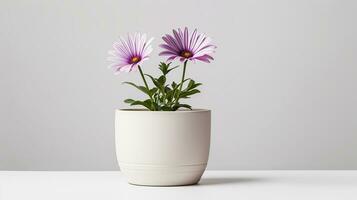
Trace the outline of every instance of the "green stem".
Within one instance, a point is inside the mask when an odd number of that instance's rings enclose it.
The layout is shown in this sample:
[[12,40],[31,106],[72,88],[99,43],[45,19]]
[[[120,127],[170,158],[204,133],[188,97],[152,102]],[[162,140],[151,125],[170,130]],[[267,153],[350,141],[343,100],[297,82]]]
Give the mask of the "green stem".
[[[144,83],[146,88],[147,88],[148,92],[149,91],[151,90],[149,88],[146,80],[142,70],[139,64],[138,67],[139,71]],[[150,93],[148,94],[151,100],[152,104],[152,106],[154,101],[151,94]]]
[[175,102],[175,104],[178,102],[180,93],[182,92],[182,89],[185,77],[186,68],[188,60],[187,60],[184,62],[183,71],[181,82],[179,89],[178,96]]
[[138,66],[138,68],[140,72],[142,78],[144,82],[146,88],[149,90],[149,88],[145,78],[142,70],[140,66]]

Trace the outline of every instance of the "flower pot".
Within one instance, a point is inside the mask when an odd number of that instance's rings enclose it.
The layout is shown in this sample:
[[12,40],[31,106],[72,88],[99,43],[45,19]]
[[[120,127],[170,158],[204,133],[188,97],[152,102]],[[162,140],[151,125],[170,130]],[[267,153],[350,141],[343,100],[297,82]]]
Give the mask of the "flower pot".
[[184,111],[161,111],[131,110],[116,110],[115,130],[116,138],[116,152],[119,165],[122,172],[127,178],[129,183],[137,185],[160,186],[190,185],[198,183],[206,167],[208,159],[210,142],[210,125],[211,117],[210,110],[206,110],[200,109]]

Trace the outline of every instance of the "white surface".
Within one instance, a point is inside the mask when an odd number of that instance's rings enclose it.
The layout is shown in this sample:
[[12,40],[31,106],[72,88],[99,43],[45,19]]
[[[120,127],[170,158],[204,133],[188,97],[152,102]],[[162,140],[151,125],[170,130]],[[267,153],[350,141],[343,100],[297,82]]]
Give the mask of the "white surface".
[[[197,183],[206,168],[208,160],[210,146],[211,124],[211,110],[199,110],[170,112],[164,111],[156,111],[158,112],[135,110],[116,110],[115,130],[116,152],[118,163],[122,173],[127,177],[130,183],[141,185],[154,185],[158,186],[181,185],[187,185]],[[159,126],[154,125],[159,122]]]
[[[128,32],[141,31],[156,38],[153,43],[155,57],[142,65],[144,72],[158,74],[158,44],[162,41],[161,36],[175,28],[186,26],[198,29],[210,36],[218,47],[215,59],[211,64],[196,63],[187,65],[187,76],[203,83],[201,93],[189,100],[193,107],[212,109],[212,146],[208,169],[357,169],[357,66],[357,1],[353,0],[179,0],[106,0],[102,1],[60,0],[0,0],[0,169],[19,170],[96,170],[117,169],[114,144],[114,109],[125,107],[122,99],[142,97],[138,91],[126,85],[121,85],[122,81],[141,82],[139,73],[123,74],[115,77],[107,67],[107,53],[116,37]],[[175,74],[176,80],[180,79],[180,70]]]
[[215,200],[219,199],[226,200],[297,200],[353,200],[357,199],[357,171],[209,171],[205,173],[199,185],[179,187],[146,187],[129,185],[120,173],[112,170],[112,172],[0,172],[0,199],[3,200],[70,200],[89,200],[93,199],[118,200],[157,200],[161,199],[180,200]]

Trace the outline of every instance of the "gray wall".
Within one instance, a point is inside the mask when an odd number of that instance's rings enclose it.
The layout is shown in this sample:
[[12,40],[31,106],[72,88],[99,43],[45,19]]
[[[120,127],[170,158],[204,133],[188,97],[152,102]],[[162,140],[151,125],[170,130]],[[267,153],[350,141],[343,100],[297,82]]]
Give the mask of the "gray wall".
[[193,98],[190,102],[196,107],[213,109],[212,145],[209,169],[357,169],[357,38],[357,2],[345,0],[255,0],[238,1],[200,0],[111,1],[1,0],[0,5],[0,110],[0,170],[117,170],[114,149],[114,109],[125,107],[121,100],[127,97],[138,97],[138,92],[129,87],[121,85],[121,81],[139,81],[139,73],[123,74],[115,77],[107,67],[107,52],[116,36],[135,31],[147,32],[151,36],[156,36],[154,58],[144,64],[144,71],[157,74],[156,64],[159,60],[157,46],[161,41],[160,36],[174,28],[186,26],[195,27],[211,36],[218,47],[214,62],[208,65],[200,63],[188,65],[188,75],[203,83],[203,93]]

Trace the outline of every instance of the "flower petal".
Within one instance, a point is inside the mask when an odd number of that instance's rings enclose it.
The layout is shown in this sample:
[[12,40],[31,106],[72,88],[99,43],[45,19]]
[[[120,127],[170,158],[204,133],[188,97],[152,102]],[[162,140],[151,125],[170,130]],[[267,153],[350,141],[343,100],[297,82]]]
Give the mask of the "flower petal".
[[176,50],[170,46],[166,44],[161,44],[159,45],[160,47],[173,52],[177,53],[177,50]]
[[[113,49],[108,52],[109,56],[107,59],[113,63],[108,66],[114,69],[116,74],[122,72],[129,72],[137,69],[138,64],[142,63],[149,58],[149,56],[152,51],[151,42],[154,38],[150,38],[148,41],[146,38],[146,34],[136,33],[132,34],[128,34],[126,39],[119,37],[119,39],[113,43]],[[135,63],[132,63],[133,56],[137,56],[142,59]]]
[[176,40],[176,42],[178,45],[180,49],[184,49],[183,43],[182,34],[181,30],[179,29],[180,34],[175,30],[173,30],[174,36]]
[[183,45],[186,50],[188,50],[189,46],[189,40],[188,42],[189,39],[188,28],[186,27],[185,26],[184,33],[183,39],[184,37],[183,41],[184,39],[183,44],[185,45]]
[[176,53],[174,52],[168,51],[164,51],[159,53],[160,56],[167,55],[176,55]]
[[175,51],[179,51],[180,49],[179,45],[178,45],[173,37],[169,35],[166,35],[166,37],[162,37],[163,40],[170,46],[175,49],[177,50]]
[[194,58],[195,59],[205,62],[210,63],[210,59],[213,60],[213,57],[212,57],[208,55],[203,55],[205,56],[202,56]]
[[[211,39],[202,33],[198,34],[196,28],[191,34],[186,26],[182,32],[182,29],[173,30],[173,34],[171,35],[167,34],[162,37],[165,43],[158,46],[164,49],[164,50],[158,54],[161,56],[166,56],[170,57],[166,60],[172,60],[178,58],[182,62],[188,60],[192,61],[199,60],[205,62],[209,62],[214,58],[210,55],[215,52],[216,45],[211,44]],[[188,51],[190,54],[185,53]]]

